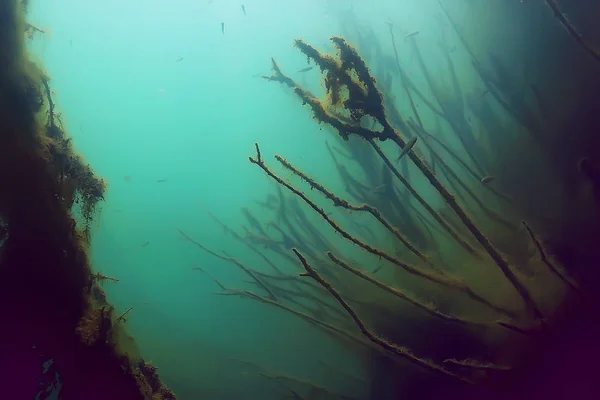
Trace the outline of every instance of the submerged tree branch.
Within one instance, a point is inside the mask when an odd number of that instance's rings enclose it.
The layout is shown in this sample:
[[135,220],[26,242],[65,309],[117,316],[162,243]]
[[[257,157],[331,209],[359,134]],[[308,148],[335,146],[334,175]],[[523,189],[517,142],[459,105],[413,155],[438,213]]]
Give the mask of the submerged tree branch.
[[356,313],[333,287],[321,277],[319,273],[310,266],[305,258],[296,249],[292,249],[302,264],[306,271],[304,275],[312,278],[324,287],[340,304],[348,313],[352,318],[363,334],[366,337],[372,342],[380,346],[385,350],[427,369],[432,372],[440,373],[467,383],[474,383],[468,379],[455,374],[432,362],[418,357],[413,354],[405,348],[402,348],[383,339],[369,330]]

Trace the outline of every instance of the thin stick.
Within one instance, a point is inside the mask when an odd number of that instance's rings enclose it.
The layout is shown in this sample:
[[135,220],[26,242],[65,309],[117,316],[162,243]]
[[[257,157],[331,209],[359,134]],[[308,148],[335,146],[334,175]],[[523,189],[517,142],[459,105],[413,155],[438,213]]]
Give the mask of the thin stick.
[[133,307],[131,307],[128,309],[116,319],[116,322],[125,322],[127,321],[126,316],[131,310],[132,312]]
[[558,5],[555,0],[545,0],[545,2],[549,8],[553,11],[555,16],[560,22],[567,31],[574,39],[578,43],[597,61],[600,62],[600,52],[590,46],[582,37],[577,31],[573,25],[569,22],[565,14],[560,10]]
[[579,288],[560,273],[556,267],[551,263],[546,254],[541,244],[535,235],[533,231],[524,219],[521,222],[525,228],[532,240],[535,245],[540,256],[541,260],[549,269],[553,273],[562,281],[568,286],[575,291],[579,293]]
[[237,266],[241,269],[261,286],[269,295],[270,299],[276,300],[277,298],[267,285],[260,279],[248,268],[232,257],[223,256],[209,249],[188,235],[184,232],[178,229],[178,231],[183,238],[188,241],[210,254],[225,261],[227,261]]
[[464,360],[450,359],[446,359],[443,363],[462,367],[481,370],[488,371],[508,371],[512,369],[512,366],[507,366],[490,363],[483,363],[470,359]]
[[262,258],[270,267],[274,269],[277,273],[282,274],[279,268],[272,262],[261,252],[252,245],[246,241],[236,232],[211,213],[208,212],[209,216],[216,222],[222,226],[226,233],[230,233],[235,239],[239,241],[245,245]]

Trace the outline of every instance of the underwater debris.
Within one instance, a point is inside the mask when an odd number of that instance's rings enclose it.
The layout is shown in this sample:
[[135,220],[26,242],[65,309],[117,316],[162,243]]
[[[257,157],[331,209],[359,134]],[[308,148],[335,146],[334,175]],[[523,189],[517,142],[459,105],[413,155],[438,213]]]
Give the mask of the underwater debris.
[[352,205],[345,200],[341,199],[308,176],[294,167],[285,159],[279,155],[275,155],[275,158],[287,169],[291,171],[296,175],[309,184],[312,189],[316,189],[333,202],[335,206],[341,207],[353,211],[364,211],[369,213],[375,218],[387,229],[405,246],[420,259],[429,265],[433,267],[433,265],[422,252],[418,250],[415,246],[406,239],[399,230],[391,225],[381,214],[377,209],[367,204],[363,204],[359,206]]
[[431,271],[425,270],[418,266],[406,263],[397,258],[392,256],[387,253],[364,242],[351,235],[332,219],[328,216],[326,212],[309,199],[306,195],[283,180],[273,172],[270,169],[263,161],[258,143],[255,144],[257,154],[256,158],[249,157],[250,162],[260,167],[267,175],[273,179],[280,185],[286,188],[300,198],[316,212],[336,231],[344,238],[370,253],[391,263],[403,269],[407,272],[414,275],[439,284],[448,288],[456,290],[465,294],[474,300],[487,306],[502,314],[513,317],[514,313],[501,307],[494,305],[483,297],[477,294],[460,278],[448,275],[440,271]]
[[429,370],[436,373],[440,373],[473,385],[471,380],[455,374],[432,362],[418,357],[409,352],[407,349],[399,347],[381,338],[368,329],[356,313],[333,287],[328,282],[323,279],[319,273],[314,270],[299,251],[293,248],[293,251],[296,255],[307,272],[300,276],[307,276],[313,279],[323,286],[339,303],[345,309],[355,322],[365,337],[374,343],[380,346],[384,349],[394,354]]
[[[322,102],[315,97],[311,93],[295,84],[291,79],[282,74],[273,61],[275,74],[272,78],[293,87],[296,94],[302,99],[303,103],[310,106],[316,119],[334,127],[345,141],[353,134],[373,143],[374,139],[381,141],[391,140],[402,149],[408,145],[397,130],[392,127],[386,116],[381,92],[376,88],[376,83],[364,61],[353,48],[343,38],[334,36],[330,39],[338,49],[337,59],[329,55],[323,55],[316,49],[300,39],[295,39],[295,46],[310,59],[316,63],[326,75],[325,80],[328,97],[333,105],[341,105],[350,115],[352,120],[358,123],[363,116],[371,116],[384,128],[380,131],[373,131],[356,124],[349,124],[344,122],[327,112]],[[544,319],[542,314],[526,287],[514,273],[504,257],[478,227],[422,159],[413,152],[408,152],[407,156],[420,171],[476,239],[520,296],[528,309],[537,319]],[[347,92],[346,98],[342,101],[342,88]],[[323,214],[324,219],[329,222],[327,216]],[[254,164],[260,164],[250,159]]]
[[466,360],[446,359],[443,364],[449,364],[462,367],[491,371],[508,371],[513,368],[509,366],[499,365],[491,363],[482,363],[475,360]]
[[[441,140],[425,131],[414,104],[415,118],[404,119],[394,107],[384,109],[383,102],[378,101],[384,92],[377,93],[375,81],[357,53],[342,40],[331,38],[338,50],[337,56],[325,55],[300,40],[295,41],[295,45],[312,61],[318,65],[324,76],[324,83],[327,91],[325,100],[318,99],[285,74],[275,60],[271,59],[273,73],[264,79],[279,82],[289,87],[299,96],[303,103],[311,107],[313,117],[320,123],[324,122],[336,129],[341,149],[326,143],[330,155],[349,201],[327,189],[316,180],[301,171],[280,155],[274,157],[281,165],[328,199],[336,206],[351,211],[362,211],[381,216],[384,222],[378,221],[392,233],[388,227],[400,226],[408,243],[415,243],[413,233],[405,230],[407,224],[386,208],[386,203],[393,203],[396,208],[404,205],[395,200],[412,193],[427,212],[418,209],[419,205],[407,199],[405,213],[410,212],[430,235],[430,243],[436,244],[437,233],[454,233],[458,243],[470,249],[469,253],[476,258],[482,255],[458,234],[469,231],[490,257],[510,284],[519,294],[525,305],[527,320],[507,310],[495,310],[516,319],[517,323],[501,320],[485,322],[473,322],[467,317],[454,316],[461,311],[447,307],[431,305],[420,299],[427,298],[427,293],[408,294],[405,287],[399,289],[373,277],[373,273],[362,272],[366,269],[352,267],[333,254],[339,254],[335,251],[324,251],[329,260],[366,282],[373,284],[376,288],[409,302],[435,318],[478,328],[495,328],[512,338],[514,334],[531,336],[545,330],[545,319],[524,283],[510,270],[516,267],[508,263],[502,254],[512,255],[499,240],[501,250],[497,250],[471,218],[480,216],[476,211],[469,214],[460,206],[476,204],[490,221],[503,225],[507,232],[514,232],[519,227],[509,217],[487,206],[486,197],[480,197],[479,188],[486,194],[492,194],[511,205],[512,198],[496,190],[493,185],[488,185],[494,178],[490,176],[482,179],[483,174],[478,170],[497,171],[497,166],[483,160],[482,167],[474,167],[463,160]],[[329,212],[319,207],[302,192],[271,170],[265,163],[259,146],[255,143],[256,157],[248,157],[251,163],[258,166],[277,183],[277,191],[281,193],[280,187],[290,190],[295,199],[299,198],[331,227],[345,239],[372,254],[394,264],[393,258],[401,259],[408,251],[387,258],[385,252],[377,253],[377,248],[342,229]],[[347,281],[318,258],[322,252],[314,252],[313,244],[301,243],[310,248],[310,253],[297,246],[292,250],[300,260],[313,259],[314,255],[318,274],[328,286],[315,279],[310,280],[317,282],[337,300],[347,301],[346,305],[355,303],[347,298],[356,292],[342,284]],[[417,167],[430,184],[444,199],[448,207],[440,210],[427,209],[428,203],[416,193],[409,181],[407,160]],[[487,371],[510,371],[511,367],[475,361],[467,357],[441,358],[434,361],[464,374],[468,372],[474,377],[487,377]],[[432,112],[439,111],[440,120],[468,120],[459,100],[463,95],[453,80],[456,98],[444,99],[445,103],[440,101],[441,112],[433,105]],[[396,169],[376,141],[392,140],[404,154],[401,160],[403,164]],[[348,168],[339,162],[342,157],[361,167],[366,184],[351,176]],[[449,163],[435,150],[448,152],[457,162],[458,168],[465,168],[467,180]],[[378,315],[373,317],[376,323],[371,335],[375,330],[389,336],[387,321],[381,322],[384,317]],[[426,164],[411,150],[418,138],[425,157],[429,155],[431,164]],[[279,300],[294,303],[293,297],[303,297],[302,292],[283,290]],[[298,222],[290,216],[290,201],[281,196],[281,208],[288,210],[279,219]],[[339,301],[366,337],[374,343],[365,331],[369,329],[358,323],[357,312],[352,313]],[[432,249],[426,247],[422,254],[439,258],[444,266],[453,268],[452,263],[445,264],[441,256],[432,254]],[[290,277],[282,276],[277,279],[264,277],[269,285],[276,281],[293,281]],[[407,78],[402,85],[407,93],[416,92]],[[369,130],[368,123],[361,121],[363,117],[368,117],[382,127],[376,130],[374,122]],[[487,152],[472,154],[475,164],[486,156]],[[396,176],[404,187],[389,181],[388,176]],[[375,152],[375,158],[371,158],[365,150],[369,145]],[[243,291],[236,291],[235,294],[261,300]],[[353,140],[357,136],[365,140],[367,146],[361,148],[358,140]],[[290,237],[286,242],[286,249],[298,239]],[[278,228],[284,236],[288,226],[283,224]],[[279,295],[279,286],[273,286],[272,290]],[[368,305],[359,302],[355,304],[367,309]],[[438,164],[438,172],[433,171],[434,162]],[[452,193],[442,185],[441,180],[453,192]],[[389,81],[384,80],[384,86],[390,86]],[[338,296],[333,295],[329,289],[335,290]],[[323,320],[324,316],[318,315],[316,319]],[[384,346],[385,352],[394,353]],[[460,130],[454,129],[457,135],[461,134]],[[308,271],[303,275],[313,277]],[[329,279],[332,275],[338,282]],[[279,306],[288,307],[280,303],[275,302]],[[354,204],[350,203],[350,199],[356,200]],[[377,197],[372,194],[379,191]],[[534,321],[528,320],[533,315]],[[474,140],[475,136],[466,139]],[[442,277],[448,276],[441,272]]]
[[220,259],[230,262],[238,267],[260,285],[268,294],[271,300],[276,300],[277,298],[271,290],[261,279],[256,276],[252,270],[232,257],[228,256],[223,256],[209,249],[203,245],[181,230],[178,229],[178,231],[183,239],[184,239],[198,247],[204,251]]
[[109,276],[105,275],[100,272],[96,272],[98,273],[92,275],[92,280],[101,283],[105,281],[119,282],[119,279]]
[[[383,290],[410,303],[431,315],[440,318],[444,320],[466,324],[471,324],[475,325],[479,323],[454,316],[448,315],[435,309],[432,305],[427,304],[400,290],[392,287],[347,264],[335,256],[330,251],[326,254],[334,263],[364,280],[373,284]],[[489,324],[480,324],[485,325],[489,326]]]
[[127,322],[127,318],[126,317],[133,309],[133,307],[131,307],[128,309],[117,318],[116,321],[118,323],[123,323]]
[[553,11],[554,15],[560,22],[574,40],[583,47],[585,51],[593,57],[596,61],[600,62],[600,51],[595,49],[584,40],[582,36],[578,33],[576,29],[569,21],[564,13],[560,9],[556,1],[557,0],[544,0],[547,6]]
[[33,39],[35,33],[45,34],[45,31],[31,24],[26,22],[25,25],[25,33],[28,38],[29,39]]

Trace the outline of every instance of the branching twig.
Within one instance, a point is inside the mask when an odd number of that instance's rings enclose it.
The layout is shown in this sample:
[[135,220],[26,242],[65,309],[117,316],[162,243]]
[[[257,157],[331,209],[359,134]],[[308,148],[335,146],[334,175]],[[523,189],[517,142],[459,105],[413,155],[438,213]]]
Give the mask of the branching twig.
[[127,318],[125,318],[130,311],[132,311],[133,307],[131,307],[128,309],[116,319],[116,322],[119,323],[124,322],[122,323],[127,322]]
[[391,225],[381,214],[377,209],[367,204],[363,204],[359,206],[352,205],[347,201],[340,198],[301,171],[296,168],[289,162],[279,155],[275,155],[275,158],[286,168],[291,171],[309,184],[311,188],[316,189],[333,202],[335,206],[341,207],[353,211],[364,211],[369,213],[375,218],[398,239],[401,243],[421,260],[432,267],[431,263],[427,258],[427,257],[405,238],[399,230]]
[[553,273],[562,281],[568,286],[575,291],[579,293],[579,288],[573,283],[559,272],[559,270],[551,263],[546,254],[544,250],[542,245],[536,237],[533,231],[529,226],[526,221],[522,220],[521,222],[525,228],[534,244],[540,256],[541,261],[547,266],[549,270]]
[[258,143],[254,143],[258,153],[256,158],[249,157],[250,162],[260,167],[267,175],[302,199],[307,204],[325,220],[329,225],[346,239],[362,248],[370,253],[386,260],[412,274],[447,287],[463,292],[473,299],[482,303],[505,315],[511,316],[514,314],[509,311],[494,305],[484,298],[476,293],[460,278],[444,275],[430,271],[426,271],[416,266],[405,263],[379,249],[373,247],[352,236],[338,225],[326,212],[309,199],[306,195],[283,180],[273,172],[270,169],[264,162],[259,148]]
[[311,267],[303,256],[296,249],[292,249],[302,264],[306,271],[304,275],[310,277],[327,289],[330,293],[350,315],[365,337],[366,337],[372,342],[380,346],[384,349],[394,354],[431,371],[436,373],[440,373],[453,378],[458,379],[464,382],[473,383],[468,379],[455,374],[432,362],[424,359],[419,358],[406,349],[393,344],[381,338],[369,330],[355,312],[334,288],[326,281]]
[[237,266],[258,283],[269,295],[270,299],[276,300],[275,294],[248,268],[232,257],[223,256],[209,249],[182,231],[178,230],[181,236],[186,240],[190,242],[203,250],[216,257],[229,262]]
[[119,279],[109,276],[105,275],[100,272],[96,272],[98,273],[92,275],[92,279],[98,282],[108,281],[119,282]]

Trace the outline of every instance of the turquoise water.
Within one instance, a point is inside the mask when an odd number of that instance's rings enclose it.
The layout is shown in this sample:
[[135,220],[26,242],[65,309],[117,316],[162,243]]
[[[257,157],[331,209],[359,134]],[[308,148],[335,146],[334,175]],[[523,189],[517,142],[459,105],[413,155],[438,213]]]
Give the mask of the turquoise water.
[[[265,161],[286,179],[299,183],[279,166],[272,154],[280,154],[334,192],[347,195],[324,142],[340,146],[333,130],[312,120],[310,111],[288,87],[260,78],[270,74],[271,57],[303,87],[322,97],[324,88],[318,67],[303,73],[308,60],[293,44],[298,37],[327,53],[333,51],[329,37],[341,34],[352,42],[359,34],[367,37],[371,30],[388,57],[394,57],[387,23],[392,20],[401,64],[427,93],[427,84],[409,42],[414,31],[425,61],[436,78],[447,71],[446,59],[439,50],[441,37],[449,49],[461,47],[435,1],[416,0],[392,1],[244,1],[206,1],[124,1],[56,0],[51,2],[33,1],[28,20],[47,32],[29,45],[48,70],[65,127],[74,139],[75,147],[110,185],[93,233],[92,254],[94,269],[120,280],[103,284],[119,315],[130,309],[126,326],[135,339],[141,355],[158,366],[163,380],[183,399],[278,399],[291,394],[290,386],[307,398],[318,399],[317,385],[350,398],[369,398],[371,377],[367,351],[341,341],[286,311],[245,298],[225,295],[215,280],[195,268],[201,268],[228,288],[260,291],[244,272],[231,263],[208,254],[180,235],[180,230],[213,251],[230,256],[262,272],[273,272],[267,264],[218,225],[211,214],[244,236],[243,226],[250,227],[242,209],[247,207],[265,226],[275,215],[258,204],[277,193],[275,184],[247,158],[255,155],[254,142],[259,142]],[[310,222],[348,259],[358,258],[372,266],[382,261],[367,257],[336,235],[326,223],[305,207]],[[451,53],[464,91],[484,91],[465,52],[460,50]],[[435,208],[444,204],[421,176],[410,181]],[[268,256],[288,275],[301,273],[300,265],[272,253]],[[411,110],[399,84],[394,85],[392,105],[405,114]],[[449,9],[459,22],[473,14],[468,2],[456,1]],[[376,245],[391,248],[391,240],[380,227],[373,226]],[[342,214],[312,192],[310,197],[340,218]],[[445,142],[466,159],[467,155],[455,137]],[[296,377],[296,381],[268,379],[259,372]],[[423,110],[425,124],[436,130],[434,116]],[[475,46],[484,41],[486,33],[481,29],[479,37],[472,37]],[[471,33],[483,23],[471,17]],[[393,156],[398,152],[387,143],[383,148]],[[376,75],[381,68],[375,60],[370,65]],[[369,218],[358,215],[354,220],[371,224]],[[363,40],[359,53],[371,53]],[[313,395],[309,386],[297,380],[312,381]],[[450,246],[440,239],[440,250]]]

